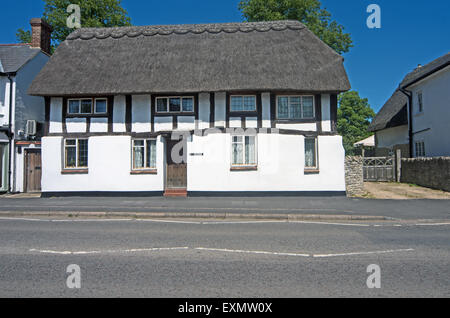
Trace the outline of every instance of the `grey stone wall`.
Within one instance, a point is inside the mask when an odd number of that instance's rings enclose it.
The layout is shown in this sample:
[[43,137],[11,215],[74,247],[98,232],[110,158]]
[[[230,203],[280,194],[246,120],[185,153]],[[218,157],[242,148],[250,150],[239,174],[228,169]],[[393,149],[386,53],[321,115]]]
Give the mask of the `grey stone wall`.
[[430,188],[442,190],[450,192],[450,157],[434,157],[432,158],[424,158],[402,159],[401,174],[401,183],[411,183]]
[[346,188],[347,196],[351,197],[360,195],[364,194],[363,168],[363,157],[359,156],[346,156],[345,161],[345,174]]

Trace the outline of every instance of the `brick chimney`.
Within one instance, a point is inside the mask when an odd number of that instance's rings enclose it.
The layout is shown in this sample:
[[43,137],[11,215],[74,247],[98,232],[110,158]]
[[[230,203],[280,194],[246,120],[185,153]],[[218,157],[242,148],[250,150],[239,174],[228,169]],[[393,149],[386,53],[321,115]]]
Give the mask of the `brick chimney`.
[[31,47],[37,47],[41,49],[44,53],[50,54],[51,40],[51,34],[53,30],[50,25],[40,18],[34,18],[30,20],[32,30],[32,34]]

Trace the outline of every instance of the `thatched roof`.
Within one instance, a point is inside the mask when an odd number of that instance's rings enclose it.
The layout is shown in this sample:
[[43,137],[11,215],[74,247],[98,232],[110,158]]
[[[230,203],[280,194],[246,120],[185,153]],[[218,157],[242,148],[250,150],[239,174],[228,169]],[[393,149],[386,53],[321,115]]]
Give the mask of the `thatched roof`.
[[88,28],[76,30],[59,46],[49,62],[35,79],[28,92],[32,95],[50,96],[61,95],[155,93],[192,92],[238,90],[292,90],[314,92],[342,92],[351,88],[343,64],[343,58],[335,52],[298,21],[275,21],[271,22],[155,26],[108,28]]
[[408,99],[406,95],[399,90],[396,90],[389,100],[385,103],[381,109],[372,121],[369,127],[369,131],[375,131],[407,124],[407,105]]
[[405,88],[426,77],[450,65],[450,52],[444,55],[423,66],[419,66],[413,71],[407,74],[400,85],[400,87]]

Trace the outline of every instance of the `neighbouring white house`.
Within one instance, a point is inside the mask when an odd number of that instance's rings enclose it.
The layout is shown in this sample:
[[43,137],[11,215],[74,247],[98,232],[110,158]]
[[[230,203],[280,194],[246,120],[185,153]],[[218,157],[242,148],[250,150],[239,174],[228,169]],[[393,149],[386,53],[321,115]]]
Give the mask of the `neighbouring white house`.
[[43,166],[42,183],[43,195],[138,193],[152,195],[260,195],[345,194],[344,153],[341,136],[336,132],[337,94],[350,89],[342,58],[298,21],[276,21],[272,22],[153,26],[109,28],[86,28],[76,30],[59,46],[50,60],[33,82],[29,94],[44,97],[46,106],[46,125],[42,145]]
[[27,95],[27,91],[32,81],[49,59],[50,49],[50,39],[51,29],[49,25],[40,19],[31,19],[30,23],[32,27],[32,43],[26,44],[0,44],[0,192],[32,192],[41,190],[41,164],[40,139],[45,122],[45,105],[42,98]]
[[450,134],[450,52],[424,66],[419,66],[412,72],[406,75],[399,87],[378,113],[368,129],[375,132],[375,142],[377,148],[383,148],[392,150],[401,149],[404,155],[408,157],[423,157],[450,156],[450,143],[448,139]]

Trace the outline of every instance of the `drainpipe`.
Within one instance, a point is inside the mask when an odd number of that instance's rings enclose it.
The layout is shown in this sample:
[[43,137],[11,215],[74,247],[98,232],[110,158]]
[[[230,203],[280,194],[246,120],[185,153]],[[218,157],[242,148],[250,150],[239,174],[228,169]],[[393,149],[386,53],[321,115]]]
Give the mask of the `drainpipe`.
[[9,163],[8,172],[8,193],[11,193],[11,189],[12,169],[12,154],[14,150],[13,143],[13,137],[14,133],[12,130],[12,119],[13,97],[13,81],[12,76],[16,75],[13,73],[7,73],[8,80],[10,81],[9,105],[9,118],[8,131],[9,145],[10,147],[8,157],[8,165]]
[[409,106],[408,108],[409,120],[408,118],[409,124],[408,134],[409,136],[409,150],[410,154],[409,157],[413,159],[413,122],[412,109],[413,95],[411,91],[404,89],[400,87],[399,90],[408,97],[408,102]]

